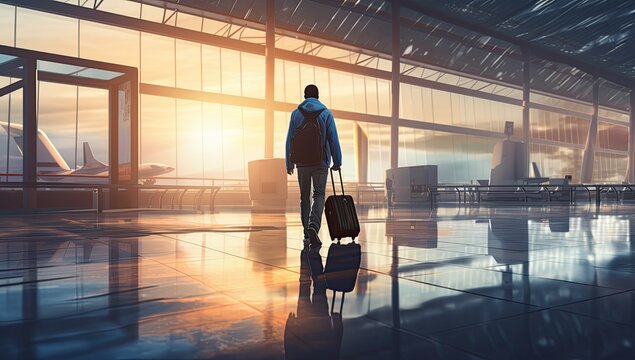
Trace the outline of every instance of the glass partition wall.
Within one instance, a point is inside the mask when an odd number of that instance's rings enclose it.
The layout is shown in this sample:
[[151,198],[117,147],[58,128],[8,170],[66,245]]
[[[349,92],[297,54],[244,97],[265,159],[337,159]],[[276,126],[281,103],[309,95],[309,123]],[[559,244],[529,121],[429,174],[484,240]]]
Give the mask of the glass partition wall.
[[[22,208],[59,207],[64,198],[58,195],[57,206],[50,193],[42,194],[36,189],[48,186],[58,188],[62,185],[109,184],[109,203],[112,208],[136,206],[136,189],[121,187],[127,184],[137,184],[139,179],[138,163],[137,70],[130,67],[11,47],[0,45],[0,112],[6,120],[0,122],[3,132],[0,142],[3,154],[0,184],[3,190],[13,187],[21,188]],[[6,203],[12,202],[9,195]],[[36,183],[43,183],[38,188]]]

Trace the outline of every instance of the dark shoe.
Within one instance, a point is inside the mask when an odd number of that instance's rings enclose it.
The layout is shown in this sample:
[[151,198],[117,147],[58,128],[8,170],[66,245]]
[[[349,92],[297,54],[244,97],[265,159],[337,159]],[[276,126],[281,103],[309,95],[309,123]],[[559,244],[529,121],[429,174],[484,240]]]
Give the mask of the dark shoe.
[[322,245],[322,243],[320,239],[316,230],[312,228],[309,228],[309,238],[312,249],[313,248],[321,247]]

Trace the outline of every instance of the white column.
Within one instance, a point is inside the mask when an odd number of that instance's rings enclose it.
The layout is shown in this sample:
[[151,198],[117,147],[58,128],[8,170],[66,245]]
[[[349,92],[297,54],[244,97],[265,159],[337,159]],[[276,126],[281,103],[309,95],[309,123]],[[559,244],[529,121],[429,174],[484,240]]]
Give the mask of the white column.
[[594,77],[593,86],[593,110],[592,119],[590,124],[586,142],[583,155],[581,174],[580,178],[582,183],[589,183],[592,181],[594,157],[594,149],[597,137],[598,119],[599,95],[599,81],[597,77]]
[[520,168],[522,169],[521,177],[528,177],[529,171],[530,147],[529,143],[530,127],[530,62],[531,56],[528,49],[524,48],[522,51],[523,60],[522,67],[523,91],[522,116],[524,152],[525,152],[523,156],[524,162]]

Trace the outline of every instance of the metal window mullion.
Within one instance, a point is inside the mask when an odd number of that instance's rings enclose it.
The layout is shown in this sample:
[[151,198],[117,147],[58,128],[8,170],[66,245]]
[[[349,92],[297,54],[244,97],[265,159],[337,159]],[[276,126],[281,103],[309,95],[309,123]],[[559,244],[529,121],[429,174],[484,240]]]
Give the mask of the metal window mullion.
[[630,113],[628,139],[628,159],[627,170],[625,180],[629,183],[635,182],[635,89],[631,89],[630,96]]
[[392,64],[391,73],[391,86],[392,90],[391,97],[391,126],[390,130],[391,136],[391,140],[390,144],[391,150],[391,168],[395,170],[398,166],[399,140],[399,130],[398,126],[400,97],[399,94],[401,53],[400,52],[400,0],[393,0],[391,6],[391,46],[392,44],[391,59]]

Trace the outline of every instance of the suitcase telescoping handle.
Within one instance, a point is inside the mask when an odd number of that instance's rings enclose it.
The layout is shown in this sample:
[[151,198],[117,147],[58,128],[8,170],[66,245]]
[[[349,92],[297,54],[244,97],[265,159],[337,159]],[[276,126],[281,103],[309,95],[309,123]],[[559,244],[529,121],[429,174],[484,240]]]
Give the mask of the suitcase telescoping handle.
[[[334,195],[337,195],[335,188],[335,185],[333,173],[333,169],[331,168],[330,170],[332,183],[333,187]],[[342,180],[341,169],[340,170],[336,170],[339,174],[342,191],[343,196],[344,195],[344,191],[343,182]]]

